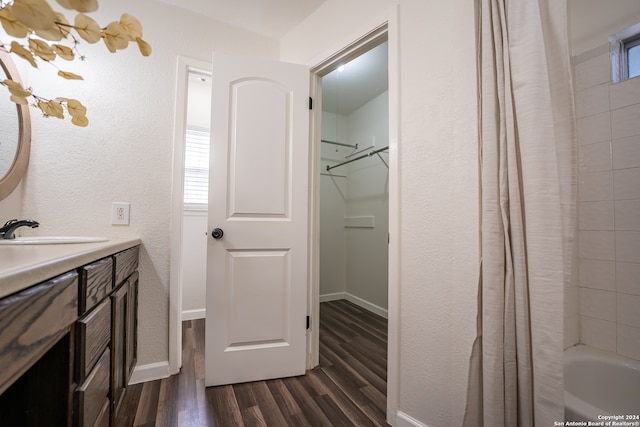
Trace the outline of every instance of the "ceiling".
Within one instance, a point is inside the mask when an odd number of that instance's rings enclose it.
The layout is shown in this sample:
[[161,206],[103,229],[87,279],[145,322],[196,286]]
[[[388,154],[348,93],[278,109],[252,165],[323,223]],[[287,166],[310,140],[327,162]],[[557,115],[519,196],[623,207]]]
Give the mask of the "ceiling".
[[[326,0],[154,0],[210,17],[218,21],[271,38],[279,39],[319,7]],[[323,110],[342,115],[348,115],[388,89],[388,51],[386,42],[375,47],[349,62],[341,72],[337,70],[323,77]]]
[[344,65],[344,71],[335,70],[322,78],[322,109],[327,112],[344,115],[348,115],[388,89],[388,43],[384,42]]
[[245,30],[278,40],[319,7],[326,0],[155,0],[197,13]]

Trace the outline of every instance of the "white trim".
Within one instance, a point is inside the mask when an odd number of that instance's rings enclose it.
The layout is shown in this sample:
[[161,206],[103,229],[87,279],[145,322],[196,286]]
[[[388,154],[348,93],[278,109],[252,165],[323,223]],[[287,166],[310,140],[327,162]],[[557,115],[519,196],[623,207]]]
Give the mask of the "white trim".
[[345,299],[362,308],[373,313],[388,319],[388,310],[363,299],[354,295],[349,293],[345,293]]
[[315,107],[310,111],[309,126],[309,140],[310,144],[309,165],[309,212],[308,253],[308,312],[312,320],[307,337],[307,370],[311,369],[319,364],[319,330],[314,319],[319,319],[320,287],[320,246],[319,242],[320,230],[320,217],[319,213],[320,205],[320,162],[317,160],[321,158],[321,122],[322,110],[317,107],[322,105],[322,78],[318,75],[317,71],[312,69],[310,75],[310,95]]
[[[372,47],[371,44],[385,34],[388,42],[389,92],[389,219],[388,298],[389,304],[388,313],[387,420],[391,425],[395,425],[399,402],[400,314],[400,217],[399,144],[400,139],[399,122],[399,75],[399,5],[395,5],[387,11],[366,30],[359,33],[332,51],[337,53],[320,56],[311,71],[311,95],[316,106],[321,105],[321,96],[322,92],[321,77],[336,68],[338,63],[348,57],[355,57]],[[318,319],[320,298],[319,285],[319,189],[320,128],[321,111],[317,107],[311,112],[310,133],[312,148],[310,158],[310,182],[309,279],[309,311],[314,319]],[[308,368],[319,364],[319,332],[312,321],[308,342]]]
[[206,318],[206,309],[193,309],[191,310],[183,310],[182,313],[182,321],[185,321],[198,319],[202,319]]
[[427,427],[429,426],[421,422],[401,411],[398,411],[396,418],[396,422],[395,427]]
[[400,328],[401,306],[400,302],[401,282],[400,268],[401,252],[401,237],[400,200],[401,196],[399,155],[400,149],[400,65],[399,52],[400,45],[399,34],[399,4],[390,10],[387,23],[388,45],[388,56],[389,132],[389,166],[388,227],[389,235],[388,258],[388,339],[387,362],[387,419],[392,420],[394,414],[398,413],[400,394]]
[[344,217],[344,228],[375,228],[375,217],[372,215],[365,215],[367,216],[362,216]]
[[388,319],[388,310],[372,303],[366,300],[354,295],[348,292],[336,292],[338,293],[324,294],[319,296],[319,303],[334,301],[339,300],[346,300],[368,311],[385,318]]
[[177,374],[182,364],[182,315],[181,311],[182,303],[182,290],[181,275],[182,261],[181,257],[182,251],[183,206],[184,166],[184,137],[186,129],[186,109],[188,98],[188,77],[191,70],[210,74],[212,67],[210,63],[182,56],[177,56],[175,106],[172,182],[171,216],[170,231],[170,272],[169,295],[169,359],[167,363],[168,375]]
[[319,303],[334,301],[345,299],[347,299],[346,295],[348,294],[345,292],[336,292],[338,293],[324,294],[320,295],[319,298]]
[[164,361],[143,365],[137,365],[134,369],[129,382],[129,385],[141,383],[166,378],[172,375],[169,368],[169,361]]

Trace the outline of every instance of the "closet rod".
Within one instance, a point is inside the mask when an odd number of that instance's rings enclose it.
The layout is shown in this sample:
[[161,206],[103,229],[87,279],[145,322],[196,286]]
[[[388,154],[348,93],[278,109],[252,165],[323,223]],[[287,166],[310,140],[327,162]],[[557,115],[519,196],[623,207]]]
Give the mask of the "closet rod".
[[358,144],[352,145],[354,144],[349,144],[332,141],[321,139],[321,142],[337,145],[341,146],[348,147],[356,149],[358,148]]
[[338,164],[333,166],[331,166],[327,165],[326,170],[329,171],[332,169],[339,167],[358,160],[369,157],[380,152],[387,150],[389,147],[387,146],[370,152],[366,154],[357,157]]

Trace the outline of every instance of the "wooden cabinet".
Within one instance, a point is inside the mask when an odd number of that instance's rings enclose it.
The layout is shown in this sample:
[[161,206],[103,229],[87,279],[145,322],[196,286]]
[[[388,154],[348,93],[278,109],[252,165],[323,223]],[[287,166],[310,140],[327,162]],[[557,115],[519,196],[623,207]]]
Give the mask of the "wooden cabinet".
[[112,361],[111,379],[112,401],[112,415],[114,419],[118,412],[137,357],[137,299],[138,279],[137,266],[138,254],[137,249],[125,251],[115,255],[115,273],[116,283],[121,282],[111,296],[112,316]]
[[[102,395],[94,396],[92,410],[88,417],[85,412],[77,410],[75,426],[109,425],[114,420],[123,398],[135,362],[137,334],[137,320],[138,248],[136,247],[118,253],[82,268],[80,290],[81,295],[86,295],[86,305],[87,312],[77,323],[77,341],[78,381],[85,380],[82,374],[99,376],[101,385],[104,380],[103,373],[107,372],[108,396],[108,411],[104,410],[102,403],[98,401]],[[82,385],[76,391],[76,408],[83,408],[82,401],[86,401],[86,394],[82,389]],[[100,362],[95,363],[95,359],[102,355]],[[104,355],[105,351],[109,353],[106,360]]]
[[0,367],[0,420],[0,425],[46,425],[88,427],[114,427],[113,422],[136,362],[137,352],[138,250],[137,246],[100,259],[0,300]]

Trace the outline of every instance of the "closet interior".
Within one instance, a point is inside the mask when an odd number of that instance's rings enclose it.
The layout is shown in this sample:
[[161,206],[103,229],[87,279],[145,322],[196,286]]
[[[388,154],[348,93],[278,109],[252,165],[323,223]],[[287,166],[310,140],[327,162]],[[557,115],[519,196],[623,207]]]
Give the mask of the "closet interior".
[[346,299],[376,314],[387,318],[388,239],[388,134],[388,71],[387,42],[376,46],[322,78],[322,107],[320,203],[320,302]]

